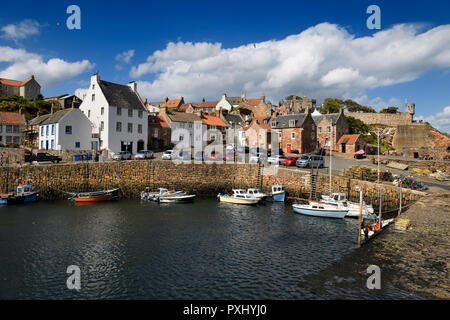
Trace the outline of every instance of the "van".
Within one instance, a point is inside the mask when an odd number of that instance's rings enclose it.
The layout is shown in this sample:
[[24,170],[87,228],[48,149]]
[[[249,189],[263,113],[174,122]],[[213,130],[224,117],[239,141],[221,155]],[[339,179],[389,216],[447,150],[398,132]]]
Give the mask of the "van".
[[301,167],[305,168],[306,167],[319,168],[323,168],[324,166],[324,160],[323,156],[319,155],[304,155],[297,159],[296,165],[297,167]]

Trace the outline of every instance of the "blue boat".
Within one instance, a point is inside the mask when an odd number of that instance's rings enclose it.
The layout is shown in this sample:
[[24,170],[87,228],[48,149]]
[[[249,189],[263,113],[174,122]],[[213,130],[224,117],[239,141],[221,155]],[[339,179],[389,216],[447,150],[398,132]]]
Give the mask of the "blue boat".
[[0,200],[0,204],[5,205],[6,205],[35,202],[38,200],[38,193],[34,191],[32,191],[32,185],[19,185],[16,190],[16,194],[11,194],[3,195],[1,199]]
[[271,197],[270,197],[266,200],[277,202],[284,202],[285,200],[285,193],[284,186],[282,185],[273,185],[272,188],[272,192]]
[[317,203],[313,202],[309,202],[308,204],[294,204],[292,205],[294,212],[299,213],[305,215],[320,217],[335,218],[343,218],[348,214],[348,209],[340,208],[337,206],[322,203],[318,202]]

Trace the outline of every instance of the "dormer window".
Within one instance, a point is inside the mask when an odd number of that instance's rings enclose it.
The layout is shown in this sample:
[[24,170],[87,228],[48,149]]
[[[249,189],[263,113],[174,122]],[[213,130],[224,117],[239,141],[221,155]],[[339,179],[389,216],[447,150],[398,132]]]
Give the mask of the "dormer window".
[[289,127],[295,127],[296,123],[296,120],[289,120]]
[[277,126],[277,122],[276,121],[272,121],[271,126],[273,128],[275,128]]

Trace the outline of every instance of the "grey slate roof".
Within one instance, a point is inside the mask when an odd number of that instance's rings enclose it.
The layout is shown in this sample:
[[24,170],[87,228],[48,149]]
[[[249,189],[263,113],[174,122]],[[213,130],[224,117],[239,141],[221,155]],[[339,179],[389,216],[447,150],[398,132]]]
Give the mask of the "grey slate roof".
[[52,114],[43,122],[40,124],[43,125],[57,123],[58,121],[68,113],[74,109],[68,108],[68,109],[64,109],[56,112]]
[[50,114],[46,114],[41,116],[36,117],[31,120],[30,119],[29,125],[39,125],[49,118],[52,115]]
[[227,121],[227,122],[236,124],[237,125],[241,126],[243,123],[243,119],[238,115],[228,114],[224,115],[224,116]]
[[167,116],[171,119],[172,122],[189,122],[202,121],[202,119],[199,115],[194,113],[176,112],[167,112]]
[[304,120],[306,116],[306,114],[302,113],[300,114],[280,115],[275,118],[272,122],[271,124],[272,128],[277,129],[279,129],[290,128],[289,124],[290,120],[296,120],[295,126],[296,128],[300,127]]
[[125,108],[130,108],[145,111],[145,110],[138,96],[129,86],[125,85],[116,84],[108,81],[100,80],[99,83],[101,89],[105,97],[109,104],[113,106]]
[[321,121],[323,117],[325,117],[329,120],[327,121],[331,121],[332,125],[335,125],[340,115],[340,113],[335,113],[331,114],[327,114],[317,115],[312,116],[314,121],[316,125]]

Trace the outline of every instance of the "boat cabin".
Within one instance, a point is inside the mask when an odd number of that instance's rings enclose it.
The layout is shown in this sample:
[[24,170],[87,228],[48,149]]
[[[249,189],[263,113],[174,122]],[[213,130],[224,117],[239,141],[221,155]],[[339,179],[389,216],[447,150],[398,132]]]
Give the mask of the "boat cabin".
[[346,201],[346,197],[345,193],[332,193],[331,198],[336,201],[339,202],[344,202]]
[[282,185],[273,185],[272,188],[272,194],[279,194],[284,192],[284,186]]
[[255,188],[251,188],[247,190],[248,195],[252,196],[256,195],[260,195],[261,193],[259,189]]
[[159,194],[165,194],[169,192],[169,190],[165,188],[159,188],[157,189]]
[[31,193],[32,191],[32,185],[19,185],[16,190],[16,192],[18,196],[22,196],[28,193]]

